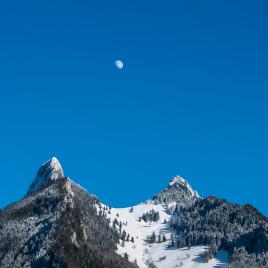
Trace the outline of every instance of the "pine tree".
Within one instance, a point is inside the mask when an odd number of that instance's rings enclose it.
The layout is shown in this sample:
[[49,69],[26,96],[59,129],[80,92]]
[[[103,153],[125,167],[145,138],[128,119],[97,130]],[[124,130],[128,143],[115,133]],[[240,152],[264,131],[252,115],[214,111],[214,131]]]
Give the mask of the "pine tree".
[[150,243],[155,243],[156,239],[156,235],[154,231],[152,234],[153,235],[148,236],[147,238],[147,242]]
[[169,247],[173,247],[175,244],[174,235],[172,234],[170,238],[170,240]]
[[158,237],[158,241],[156,242],[161,243],[161,237],[159,233]]
[[120,220],[119,225],[119,232],[121,235],[122,229],[122,222]]
[[124,242],[125,240],[127,235],[125,230],[123,230],[121,238]]
[[125,251],[124,255],[124,259],[128,261],[129,257],[127,253]]
[[113,222],[113,228],[116,229],[116,225],[118,225],[118,220],[115,218]]
[[166,240],[167,240],[165,235],[163,235],[162,240],[162,242],[166,242]]

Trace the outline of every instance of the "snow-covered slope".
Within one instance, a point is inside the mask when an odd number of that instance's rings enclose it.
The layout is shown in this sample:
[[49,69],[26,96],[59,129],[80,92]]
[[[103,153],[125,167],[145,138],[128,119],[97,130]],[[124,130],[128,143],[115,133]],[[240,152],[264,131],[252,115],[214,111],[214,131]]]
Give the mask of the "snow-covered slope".
[[[168,226],[168,222],[171,216],[166,213],[165,208],[161,205],[156,205],[149,201],[149,202],[140,204],[131,208],[111,208],[111,215],[112,223],[115,217],[124,224],[122,228],[130,237],[130,241],[127,241],[122,246],[122,240],[118,248],[118,252],[121,254],[127,253],[132,261],[135,261],[135,258],[140,267],[148,267],[144,265],[150,257],[151,253],[151,248],[149,243],[145,242],[146,239],[155,232],[155,234],[163,236],[167,238],[171,237],[172,231]],[[141,218],[140,222],[139,219],[143,214],[148,212],[153,209],[155,212],[159,212],[159,220],[156,222],[145,222]],[[132,236],[134,239],[134,244],[131,240]]]
[[[130,261],[135,262],[142,268],[147,268],[149,264],[153,264],[159,268],[170,268],[174,267],[195,268],[199,268],[225,267],[228,262],[228,256],[226,252],[220,251],[218,255],[207,263],[202,262],[202,254],[205,250],[207,246],[200,246],[189,248],[182,248],[180,249],[174,244],[176,240],[176,235],[172,228],[170,228],[170,221],[177,216],[172,216],[168,213],[169,209],[163,204],[155,204],[155,201],[150,200],[133,207],[123,208],[110,208],[107,215],[111,220],[111,225],[116,225],[118,229],[121,229],[121,234],[124,230],[129,238],[120,241],[117,252],[123,256],[128,255]],[[156,221],[149,221],[145,222],[141,217],[152,210],[157,213],[159,213],[159,219]],[[154,232],[156,240],[152,243],[148,242],[149,238],[151,238]],[[102,209],[107,208],[108,207],[102,204]],[[122,222],[122,229],[120,227]]]

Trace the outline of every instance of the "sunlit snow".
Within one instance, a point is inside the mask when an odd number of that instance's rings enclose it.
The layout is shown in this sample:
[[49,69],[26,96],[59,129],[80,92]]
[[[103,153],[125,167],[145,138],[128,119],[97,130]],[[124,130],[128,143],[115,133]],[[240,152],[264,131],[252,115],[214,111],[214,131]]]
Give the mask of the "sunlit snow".
[[[121,243],[118,246],[118,253],[122,255],[126,252],[128,254],[130,261],[136,261],[140,268],[146,268],[149,261],[152,262],[159,268],[171,268],[175,267],[192,268],[202,268],[225,267],[228,262],[228,254],[224,251],[219,251],[218,255],[207,263],[202,262],[202,254],[206,248],[206,246],[196,246],[189,249],[185,248],[178,249],[176,246],[172,247],[168,247],[171,235],[175,236],[175,232],[169,227],[172,216],[167,213],[165,207],[161,204],[154,204],[152,200],[133,207],[133,212],[131,212],[131,208],[111,208],[111,214],[107,214],[111,219],[111,225],[114,218],[116,218],[123,223],[123,228],[130,236],[134,238],[134,243],[125,241],[124,247]],[[145,213],[153,209],[153,210],[159,213],[160,219],[156,222],[146,222],[137,220]],[[154,231],[157,237],[159,234],[163,235],[167,238],[167,242],[149,244],[145,241],[147,237],[153,233]]]

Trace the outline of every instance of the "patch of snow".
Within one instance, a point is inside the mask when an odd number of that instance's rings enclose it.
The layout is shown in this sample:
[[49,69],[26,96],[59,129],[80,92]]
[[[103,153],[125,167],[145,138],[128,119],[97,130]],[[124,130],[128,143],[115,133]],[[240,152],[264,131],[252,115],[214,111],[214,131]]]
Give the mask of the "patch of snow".
[[228,263],[228,256],[227,252],[223,251],[219,251],[217,255],[207,263],[204,263],[202,257],[203,252],[206,250],[207,246],[195,246],[189,249],[187,248],[182,248],[178,249],[177,247],[166,249],[166,245],[162,244],[153,244],[152,248],[150,253],[152,262],[159,268],[171,268],[175,267],[190,268],[211,268],[215,267],[220,268],[226,267]]
[[68,179],[66,183],[66,189],[69,194],[73,197],[74,196],[74,192],[72,190],[71,185],[71,181]]

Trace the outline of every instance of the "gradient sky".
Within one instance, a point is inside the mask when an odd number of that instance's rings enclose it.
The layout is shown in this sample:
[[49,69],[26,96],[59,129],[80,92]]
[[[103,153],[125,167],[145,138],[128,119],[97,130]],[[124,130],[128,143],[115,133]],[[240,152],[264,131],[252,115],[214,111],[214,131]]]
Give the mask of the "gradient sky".
[[[0,164],[1,168],[0,207],[19,199],[24,195],[42,162],[53,156],[57,157],[63,165],[65,174],[99,197],[105,203],[119,207],[132,205],[151,197],[155,193],[165,187],[172,176],[178,174],[187,179],[202,196],[213,194],[237,203],[251,203],[268,216],[267,190],[268,186],[268,75],[268,31],[267,1],[77,1],[10,1],[0,2]],[[117,59],[122,59],[125,64],[124,70],[117,69],[113,62]]]

